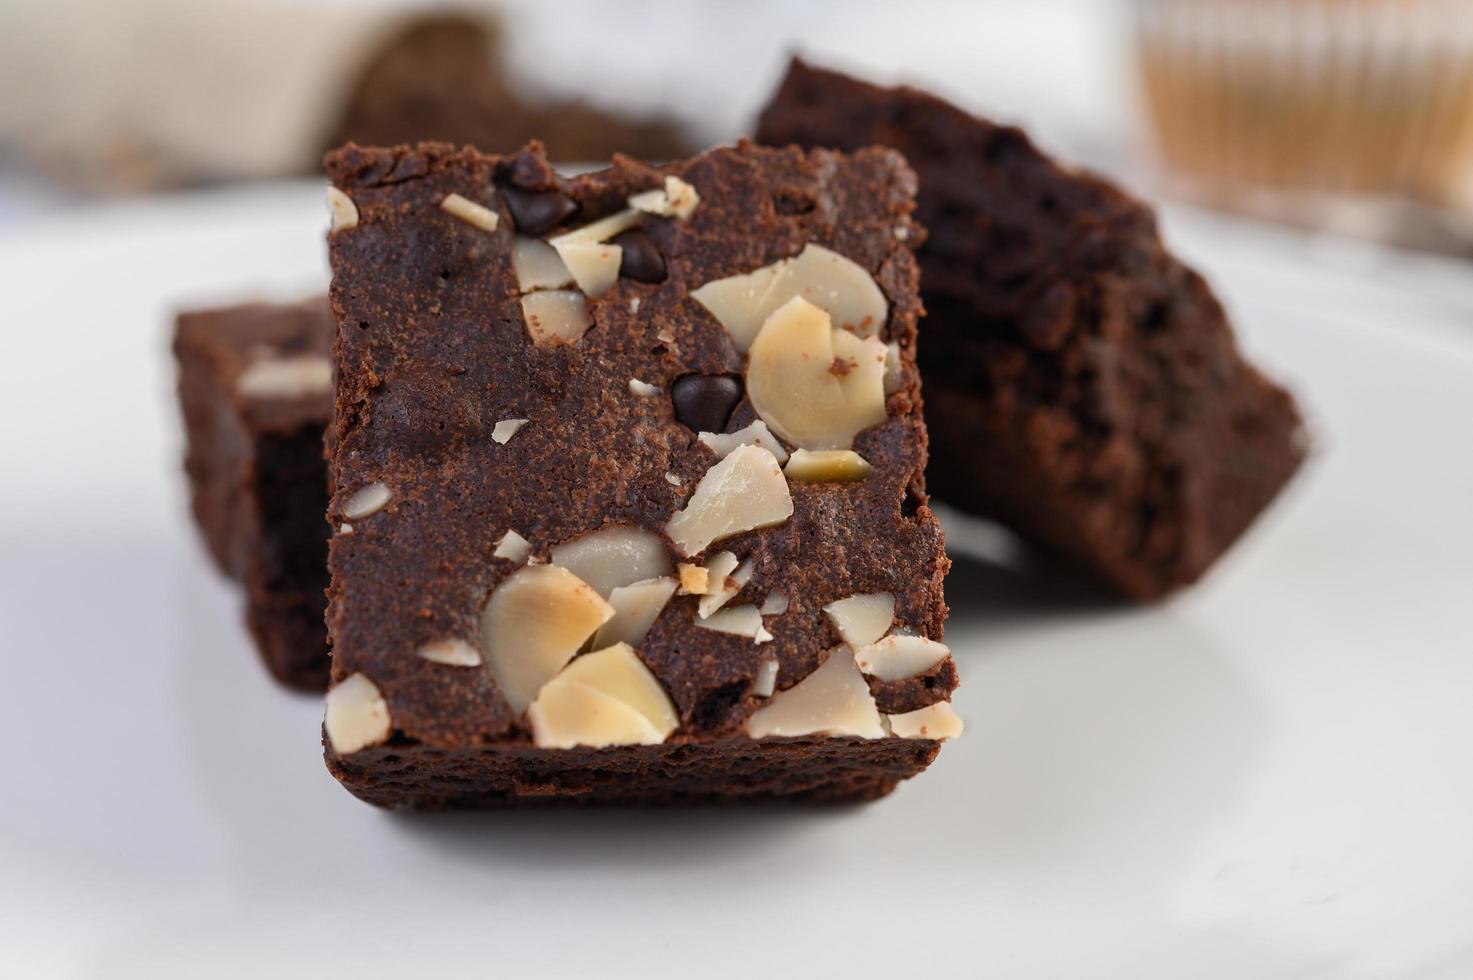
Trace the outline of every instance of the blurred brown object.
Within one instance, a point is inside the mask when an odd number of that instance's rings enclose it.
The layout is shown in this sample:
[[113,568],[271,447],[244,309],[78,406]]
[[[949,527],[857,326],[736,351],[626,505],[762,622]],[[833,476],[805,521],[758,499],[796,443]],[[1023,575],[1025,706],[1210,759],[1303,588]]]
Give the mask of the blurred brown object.
[[323,149],[350,141],[365,145],[392,145],[430,140],[473,144],[485,152],[512,153],[534,138],[544,143],[553,159],[568,161],[603,160],[617,151],[656,162],[685,156],[694,150],[669,119],[636,120],[604,112],[579,102],[533,104],[519,96],[503,73],[499,32],[491,22],[454,14],[439,14],[411,22],[378,49],[359,73],[338,123]]
[[455,8],[414,6],[410,0],[370,5],[341,0],[151,0],[11,0],[0,44],[0,155],[41,171],[52,181],[106,191],[147,189],[228,180],[319,173],[322,151],[350,138],[365,143],[397,143],[431,139],[474,143],[488,151],[510,151],[537,136],[562,160],[604,159],[619,151],[654,160],[684,156],[692,149],[675,124],[667,119],[637,120],[579,103],[541,103],[523,96],[505,70],[495,9],[467,0]]
[[1321,226],[1443,250],[1473,252],[1473,3],[1468,0],[1136,0],[1136,54],[1146,102],[1163,162],[1188,195],[1208,203],[1300,224]]

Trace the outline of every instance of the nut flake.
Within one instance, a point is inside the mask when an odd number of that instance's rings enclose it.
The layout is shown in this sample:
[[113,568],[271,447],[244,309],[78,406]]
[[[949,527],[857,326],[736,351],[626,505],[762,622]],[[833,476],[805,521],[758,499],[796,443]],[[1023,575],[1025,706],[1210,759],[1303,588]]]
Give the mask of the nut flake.
[[882,681],[898,681],[919,675],[930,670],[950,655],[949,648],[944,644],[921,636],[903,635],[892,635],[855,649],[855,659],[861,671]]
[[506,444],[529,420],[525,418],[512,418],[498,421],[494,426],[492,432],[492,440],[498,444]]
[[333,390],[333,374],[331,361],[326,356],[315,354],[303,354],[287,357],[259,360],[247,366],[237,378],[235,387],[239,394],[248,398],[276,398],[285,399],[327,395]]
[[630,196],[628,200],[630,207],[643,212],[659,216],[672,217],[683,220],[688,219],[700,202],[700,196],[692,185],[672,174],[665,177],[663,189],[655,189]]
[[863,457],[851,450],[815,450],[796,449],[784,469],[785,475],[791,480],[806,482],[855,482],[865,479],[872,467]]
[[689,557],[700,553],[711,543],[746,531],[782,523],[792,515],[793,505],[786,481],[772,452],[757,446],[741,446],[711,467],[701,479],[684,507],[670,518],[666,526],[667,533],[681,554]]
[[328,186],[326,196],[330,217],[330,233],[346,230],[356,227],[359,221],[359,213],[355,203],[346,193],[334,186]]
[[607,599],[615,611],[614,617],[600,627],[593,639],[593,646],[601,647],[617,643],[639,644],[675,592],[677,584],[673,577],[666,576],[632,583],[612,589]]
[[351,494],[344,503],[342,510],[343,516],[351,520],[357,520],[368,517],[382,509],[392,497],[392,493],[383,482],[375,481],[360,488]]
[[[812,450],[849,449],[857,432],[883,422],[887,418],[883,385],[885,345],[876,338],[861,339],[849,331],[831,328],[829,314],[801,297],[795,297],[768,318],[751,346],[746,387],[753,408],[776,434],[799,447]],[[832,369],[836,362],[846,366],[841,373]]]
[[636,378],[631,377],[628,383],[628,387],[632,394],[642,397],[652,397],[660,395],[663,391],[659,387]]
[[824,664],[797,684],[774,695],[768,703],[750,716],[746,724],[747,733],[752,738],[822,734],[838,736],[849,735],[872,739],[884,737],[886,732],[873,697],[848,648],[842,646],[830,650]]
[[387,740],[392,730],[387,704],[378,687],[362,673],[353,673],[327,692],[324,727],[333,751],[339,755],[347,755]]
[[531,551],[531,543],[514,529],[508,529],[498,542],[492,556],[512,561],[518,564],[525,563]]
[[563,288],[573,283],[573,276],[555,249],[542,240],[525,236],[518,236],[513,249],[513,264],[520,290],[525,293],[541,290]]
[[421,646],[417,651],[419,656],[429,661],[450,666],[471,667],[482,665],[481,653],[473,646],[461,638],[449,638],[429,642]]
[[939,740],[957,737],[963,733],[964,724],[949,703],[942,701],[914,711],[885,716],[893,735],[903,738],[921,738]]
[[567,569],[554,565],[527,565],[506,578],[491,594],[481,612],[481,648],[485,662],[510,705],[519,713],[529,706],[542,686],[565,666],[594,632],[615,615],[615,610],[593,588]]
[[747,273],[709,282],[691,292],[691,297],[706,307],[728,332],[737,348],[745,352],[752,344],[768,317],[790,300],[800,296],[829,313],[834,326],[866,339],[880,332],[888,317],[888,303],[871,276],[852,260],[810,242],[796,258],[786,259]]
[[822,610],[829,617],[845,643],[857,650],[877,641],[888,631],[893,622],[894,600],[890,593],[857,594],[825,605]]
[[594,323],[584,294],[576,290],[559,290],[536,291],[521,298],[521,305],[528,332],[535,346],[544,347],[576,342]]
[[779,441],[772,435],[765,422],[758,418],[741,429],[731,433],[702,432],[698,434],[699,441],[718,455],[724,457],[740,446],[747,445],[761,446],[771,452],[779,463],[786,463],[790,457]]
[[441,200],[440,207],[449,214],[475,227],[487,232],[493,232],[498,228],[499,217],[496,212],[457,193],[451,193]]
[[618,587],[667,575],[671,570],[670,560],[663,541],[657,533],[632,525],[616,525],[586,534],[558,545],[551,552],[551,564],[566,568],[606,598]]

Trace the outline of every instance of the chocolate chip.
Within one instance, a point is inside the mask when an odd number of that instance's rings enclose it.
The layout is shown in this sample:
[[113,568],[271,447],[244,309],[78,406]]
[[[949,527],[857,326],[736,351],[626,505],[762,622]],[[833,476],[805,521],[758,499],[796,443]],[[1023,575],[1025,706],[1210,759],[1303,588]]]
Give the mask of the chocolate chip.
[[667,274],[665,260],[645,230],[635,228],[624,232],[611,239],[611,243],[622,248],[620,275],[638,282],[655,283],[665,281]]
[[742,384],[738,377],[731,375],[687,375],[675,380],[671,388],[671,395],[677,421],[694,431],[719,433],[724,432],[731,414],[742,396]]
[[536,237],[549,232],[579,209],[577,204],[566,195],[556,190],[528,191],[506,186],[502,191],[518,230],[521,234]]

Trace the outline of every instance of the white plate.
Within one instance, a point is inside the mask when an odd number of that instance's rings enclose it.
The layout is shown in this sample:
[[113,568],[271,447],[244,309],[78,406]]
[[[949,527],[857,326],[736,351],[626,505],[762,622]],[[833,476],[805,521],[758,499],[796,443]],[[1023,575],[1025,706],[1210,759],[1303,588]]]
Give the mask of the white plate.
[[1315,248],[1299,238],[1188,214],[1172,222],[1185,250],[1210,268],[1243,323],[1247,345],[1302,392],[1319,436],[1319,453],[1292,490],[1203,586],[1151,611],[1094,608],[1007,557],[1006,541],[984,527],[949,519],[955,546],[1002,560],[956,557],[948,634],[965,676],[956,704],[971,726],[930,771],[881,803],[855,808],[389,815],[360,804],[332,782],[319,759],[317,700],[279,692],[260,670],[240,623],[237,595],[211,571],[186,519],[167,336],[169,310],[184,302],[305,293],[323,283],[321,187],[293,184],[85,211],[12,230],[1,239],[0,610],[5,652],[0,696],[8,743],[0,813],[0,976],[240,976],[551,975],[750,977],[1469,977],[1473,962],[1473,297],[1466,268],[1365,250]]

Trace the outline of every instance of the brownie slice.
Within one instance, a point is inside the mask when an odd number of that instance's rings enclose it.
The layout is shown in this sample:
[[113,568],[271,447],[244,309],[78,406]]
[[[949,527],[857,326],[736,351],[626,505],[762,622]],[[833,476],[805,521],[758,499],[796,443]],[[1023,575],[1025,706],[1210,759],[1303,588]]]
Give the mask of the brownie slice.
[[326,686],[329,665],[324,617],[328,529],[324,517],[328,493],[322,437],[331,415],[333,395],[330,350],[335,328],[326,300],[321,297],[297,304],[254,304],[182,313],[177,319],[173,346],[179,368],[179,392],[187,438],[185,463],[194,515],[211,554],[223,573],[242,582],[246,591],[246,620],[268,669],[282,684],[317,692]]
[[391,149],[341,148],[328,155],[338,398],[329,443],[333,479],[330,606],[333,676],[324,728],[327,765],[353,794],[381,806],[492,806],[550,802],[679,802],[776,797],[855,801],[879,796],[931,763],[940,739],[960,729],[947,704],[956,676],[943,638],[945,553],[922,479],[927,444],[913,354],[919,305],[912,244],[914,176],[896,152],[769,150],[746,143],[658,169],[618,156],[609,169],[566,180],[549,167],[539,143],[508,157],[432,143]]
[[928,319],[919,359],[927,393],[926,418],[935,449],[928,477],[938,497],[962,509],[1000,520],[1023,535],[1072,559],[1128,597],[1148,601],[1197,580],[1267,506],[1303,461],[1306,443],[1295,401],[1241,357],[1222,308],[1203,279],[1164,249],[1151,208],[1104,180],[1056,163],[1036,149],[1021,130],[992,124],[915,88],[881,88],[795,60],[757,126],[760,143],[850,150],[875,144],[899,149],[919,174],[918,216],[930,233],[919,253]]

